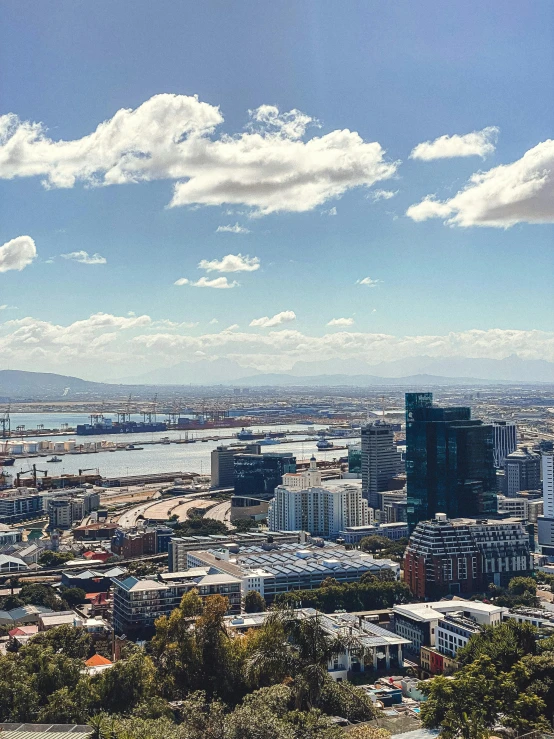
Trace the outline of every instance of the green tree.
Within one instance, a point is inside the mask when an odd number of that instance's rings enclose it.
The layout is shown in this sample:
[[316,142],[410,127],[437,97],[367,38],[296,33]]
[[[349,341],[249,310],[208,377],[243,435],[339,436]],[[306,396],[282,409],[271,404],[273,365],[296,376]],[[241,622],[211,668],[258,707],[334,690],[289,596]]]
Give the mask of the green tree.
[[86,591],[82,589],[77,587],[71,588],[61,588],[60,592],[63,599],[72,607],[82,604],[86,601]]
[[390,548],[391,541],[385,537],[377,535],[370,535],[372,536],[365,537],[361,539],[359,546],[362,551],[369,552],[373,554],[386,549]]
[[66,562],[75,558],[75,554],[72,552],[57,552],[49,550],[45,550],[39,557],[39,563],[45,567],[58,567]]
[[252,590],[246,593],[244,600],[244,611],[247,613],[258,613],[263,612],[267,609],[266,603],[263,597],[258,591]]
[[60,653],[68,657],[85,660],[93,653],[93,639],[83,628],[79,628],[66,624],[60,626],[38,634],[29,643],[35,646],[39,645],[44,648],[51,648],[54,653]]
[[95,681],[100,703],[99,707],[108,713],[115,713],[128,714],[139,704],[150,699],[156,693],[157,685],[156,671],[153,662],[140,648],[136,647],[128,658],[115,663],[113,667],[102,672]]
[[513,619],[509,619],[497,626],[483,626],[478,634],[473,635],[465,646],[458,649],[456,658],[463,666],[474,662],[482,656],[488,656],[500,671],[507,672],[525,655],[533,655],[537,652],[536,629],[528,623],[518,623]]

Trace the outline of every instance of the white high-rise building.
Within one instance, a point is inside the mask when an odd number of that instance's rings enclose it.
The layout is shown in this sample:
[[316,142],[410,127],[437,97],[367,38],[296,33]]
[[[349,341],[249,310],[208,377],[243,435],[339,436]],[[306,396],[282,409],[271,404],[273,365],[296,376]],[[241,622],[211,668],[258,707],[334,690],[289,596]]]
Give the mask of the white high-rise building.
[[379,420],[361,427],[361,464],[363,497],[367,499],[370,506],[374,508],[380,508],[380,502],[378,493],[388,490],[388,481],[402,470],[402,464],[401,457],[394,442],[394,433],[392,427],[383,421]]
[[360,486],[350,483],[337,483],[324,486],[315,486],[303,489],[281,485],[276,488],[274,499],[270,502],[268,519],[270,531],[289,531],[304,530],[313,535],[331,539],[337,538],[340,531],[349,526],[360,526],[369,524],[369,514],[367,501],[362,498]]
[[517,428],[515,423],[503,421],[496,421],[491,425],[493,426],[494,454],[494,466],[498,469],[503,469],[506,457],[517,449]]
[[537,520],[538,540],[542,552],[546,554],[554,554],[554,453],[543,453],[541,463],[542,467],[543,505],[543,516],[539,516]]

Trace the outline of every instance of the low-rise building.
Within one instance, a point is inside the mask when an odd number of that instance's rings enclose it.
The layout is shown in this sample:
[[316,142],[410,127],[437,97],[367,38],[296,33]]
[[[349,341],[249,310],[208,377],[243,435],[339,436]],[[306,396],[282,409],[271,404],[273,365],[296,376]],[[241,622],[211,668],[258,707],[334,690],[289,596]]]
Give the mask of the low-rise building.
[[388,538],[394,541],[399,539],[408,537],[409,533],[407,524],[402,522],[396,523],[372,524],[365,526],[354,526],[346,527],[339,532],[339,537],[347,544],[357,545],[364,538],[370,536],[380,536]]
[[15,544],[22,541],[22,534],[20,530],[11,528],[11,527],[4,524],[0,523],[0,547],[3,547]]
[[270,604],[280,594],[295,590],[319,588],[324,580],[331,577],[341,583],[358,581],[363,574],[368,573],[379,575],[384,572],[391,573],[392,577],[399,579],[399,565],[388,559],[376,559],[367,553],[356,550],[347,550],[336,544],[320,542],[319,544],[307,544],[303,546],[288,544],[263,547],[248,547],[234,551],[223,549],[204,551],[191,551],[187,553],[187,567],[207,566],[221,572],[226,572],[242,580],[244,594],[250,590],[257,590]]
[[155,620],[161,616],[168,615],[179,605],[183,595],[195,589],[202,599],[217,594],[224,596],[229,600],[229,613],[241,613],[241,580],[226,573],[213,572],[208,568],[199,568],[193,571],[162,574],[157,580],[147,578],[141,579],[131,577],[121,580],[113,579],[113,621],[115,633],[132,637],[145,636],[152,632]]
[[436,643],[439,651],[444,654],[451,657],[455,657],[458,649],[466,645],[471,637],[475,634],[479,633],[480,627],[473,619],[466,618],[459,614],[448,614],[443,616],[438,622]]
[[0,523],[11,524],[37,517],[43,512],[43,501],[36,489],[24,487],[19,488],[4,490],[0,491]]
[[0,554],[0,573],[4,574],[7,573],[23,572],[28,570],[28,566],[22,559],[4,554]]

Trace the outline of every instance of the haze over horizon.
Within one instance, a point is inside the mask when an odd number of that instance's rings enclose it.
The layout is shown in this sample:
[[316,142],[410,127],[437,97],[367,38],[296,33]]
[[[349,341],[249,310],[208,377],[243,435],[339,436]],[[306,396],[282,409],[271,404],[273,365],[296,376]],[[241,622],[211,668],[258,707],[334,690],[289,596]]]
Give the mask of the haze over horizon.
[[[501,13],[472,0],[463,4],[351,2],[229,4],[214,0],[200,4],[58,0],[52,4],[4,3],[1,34],[4,65],[0,130],[0,368],[69,374],[97,381],[144,377],[189,377],[187,371],[231,380],[258,374],[432,375],[539,381],[554,379],[553,114],[549,5],[543,0],[526,7],[510,0]],[[108,49],[118,48],[117,63],[109,63]]]

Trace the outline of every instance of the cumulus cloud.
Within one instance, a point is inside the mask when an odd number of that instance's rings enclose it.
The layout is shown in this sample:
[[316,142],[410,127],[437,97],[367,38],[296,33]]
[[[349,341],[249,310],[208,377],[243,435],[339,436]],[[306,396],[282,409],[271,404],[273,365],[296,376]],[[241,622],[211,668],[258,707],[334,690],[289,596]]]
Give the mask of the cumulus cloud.
[[83,264],[91,265],[106,264],[107,262],[106,258],[97,253],[90,255],[86,251],[82,250],[59,255],[64,259],[76,261]]
[[497,329],[456,332],[440,335],[393,335],[381,333],[366,333],[349,330],[330,331],[321,336],[308,335],[284,326],[266,331],[241,331],[236,324],[221,330],[195,335],[185,326],[162,327],[147,315],[130,317],[100,313],[67,325],[59,325],[30,317],[0,323],[0,354],[5,362],[24,369],[90,374],[93,367],[98,378],[108,365],[113,367],[114,376],[122,376],[121,367],[126,366],[129,372],[136,371],[137,362],[143,367],[162,366],[200,356],[210,359],[225,358],[237,360],[241,365],[254,367],[262,371],[283,371],[291,368],[296,361],[317,361],[335,358],[364,360],[373,363],[426,355],[432,357],[466,357],[502,359],[514,354],[523,359],[543,359],[554,362],[554,332]]
[[190,286],[202,288],[227,289],[236,287],[240,284],[235,281],[229,282],[227,277],[221,277],[210,279],[204,276],[196,281],[192,281],[186,278],[180,278],[173,283],[178,286],[190,285]]
[[332,216],[336,216],[337,214],[337,208],[335,207],[333,207],[327,210],[324,210],[320,213],[323,215]]
[[37,254],[35,243],[31,236],[23,235],[15,238],[3,244],[0,248],[0,273],[14,270],[20,271],[30,264],[36,258]]
[[354,319],[351,317],[344,317],[340,318],[335,318],[330,320],[326,325],[330,327],[337,326],[345,327],[343,326],[350,326],[354,324]]
[[220,226],[216,229],[216,233],[226,232],[230,233],[239,234],[245,234],[250,233],[249,229],[240,225],[237,221],[234,225],[228,224],[230,225]]
[[225,256],[220,260],[201,260],[198,267],[209,272],[213,271],[230,273],[237,272],[252,272],[258,270],[260,266],[260,261],[258,257],[242,256],[240,253],[236,255],[230,254]]
[[296,314],[292,311],[284,311],[277,314],[272,317],[265,316],[257,319],[253,319],[250,323],[251,327],[269,328],[278,326],[284,323],[293,322],[296,318]]
[[452,198],[441,202],[433,195],[410,207],[405,214],[416,221],[423,221],[432,218],[443,218],[448,225],[467,226],[485,226],[506,228],[519,223],[554,223],[554,140],[548,140],[539,144],[525,153],[522,158],[510,164],[495,167],[485,172],[475,173],[463,189]]
[[378,284],[382,283],[382,280],[377,279],[373,279],[369,277],[365,277],[356,281],[356,284],[367,286],[371,288],[375,288]]
[[398,194],[398,190],[394,191],[381,189],[377,189],[379,190],[372,191],[369,196],[372,201],[376,202],[382,200],[388,200],[392,198]]
[[410,158],[428,161],[447,158],[478,156],[484,157],[494,152],[499,129],[493,126],[484,129],[463,135],[443,135],[434,140],[418,144],[411,152]]
[[0,177],[6,179],[18,177],[41,177],[45,187],[73,187],[79,181],[89,186],[110,185],[165,179],[177,180],[170,206],[213,205],[246,205],[259,215],[280,211],[308,211],[354,187],[370,186],[395,174],[399,163],[385,160],[385,152],[378,142],[365,142],[358,133],[345,129],[303,140],[310,117],[296,109],[282,114],[276,107],[264,105],[250,113],[250,124],[247,131],[234,135],[215,135],[215,130],[224,120],[219,107],[202,102],[195,96],[161,94],[154,96],[135,109],[121,109],[87,136],[69,141],[51,139],[43,123],[23,121],[12,113],[0,117]]

